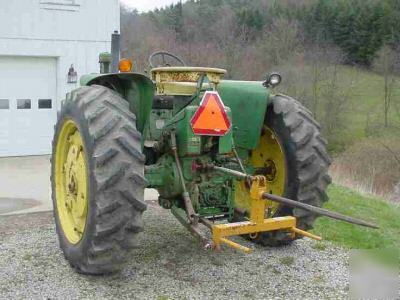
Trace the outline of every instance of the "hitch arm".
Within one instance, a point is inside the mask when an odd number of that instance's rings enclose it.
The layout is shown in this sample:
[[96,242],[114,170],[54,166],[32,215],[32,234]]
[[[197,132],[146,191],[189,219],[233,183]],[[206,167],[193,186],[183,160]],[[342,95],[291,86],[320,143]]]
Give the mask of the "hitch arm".
[[188,192],[187,191],[182,170],[181,164],[179,159],[177,145],[176,136],[174,131],[171,131],[171,145],[172,151],[174,155],[175,161],[178,171],[179,177],[183,192],[182,197],[184,201],[185,208],[188,218],[190,221],[190,223],[197,225],[198,221],[198,217],[194,210],[190,196]]

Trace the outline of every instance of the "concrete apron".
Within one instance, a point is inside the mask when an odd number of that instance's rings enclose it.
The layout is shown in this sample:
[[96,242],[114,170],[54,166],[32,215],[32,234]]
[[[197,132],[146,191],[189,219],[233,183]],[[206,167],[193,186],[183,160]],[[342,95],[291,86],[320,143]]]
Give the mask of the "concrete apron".
[[41,206],[40,202],[33,199],[13,198],[0,198],[0,215],[12,214],[18,212],[35,209]]
[[[53,208],[51,197],[50,172],[50,156],[37,156],[15,157],[0,158],[0,215],[8,215],[29,213],[51,211]],[[145,189],[145,201],[158,200],[158,194],[156,190],[150,189]]]
[[24,157],[14,157],[0,158],[0,215],[4,215],[35,212],[48,211],[52,210],[51,194],[50,187],[50,156],[26,156]]

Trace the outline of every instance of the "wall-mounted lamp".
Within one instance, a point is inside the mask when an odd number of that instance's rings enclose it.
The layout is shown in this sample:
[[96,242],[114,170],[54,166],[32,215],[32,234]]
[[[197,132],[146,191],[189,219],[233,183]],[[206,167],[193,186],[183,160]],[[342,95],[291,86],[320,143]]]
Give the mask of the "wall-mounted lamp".
[[77,73],[74,68],[73,64],[71,64],[71,65],[68,72],[68,78],[67,83],[76,83],[78,78]]

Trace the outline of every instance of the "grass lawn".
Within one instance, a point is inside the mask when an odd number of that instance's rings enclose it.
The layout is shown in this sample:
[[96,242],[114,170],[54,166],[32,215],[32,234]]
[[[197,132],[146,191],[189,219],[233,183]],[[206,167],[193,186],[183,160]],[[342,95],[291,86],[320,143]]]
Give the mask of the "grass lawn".
[[371,229],[334,220],[324,217],[319,218],[316,222],[312,232],[319,235],[324,239],[348,248],[361,249],[391,248],[400,249],[400,206],[386,202],[381,199],[361,195],[347,188],[335,185],[331,185],[328,190],[330,200],[325,206],[325,208],[344,214],[362,219],[378,225],[381,229]]

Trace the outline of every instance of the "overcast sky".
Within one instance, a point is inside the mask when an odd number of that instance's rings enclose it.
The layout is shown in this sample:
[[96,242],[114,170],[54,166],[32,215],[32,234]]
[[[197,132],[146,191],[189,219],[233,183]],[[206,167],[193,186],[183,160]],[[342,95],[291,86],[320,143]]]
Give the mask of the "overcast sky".
[[170,4],[179,2],[179,0],[120,0],[122,4],[132,8],[136,8],[138,10],[142,12],[148,11],[156,8],[160,8]]

